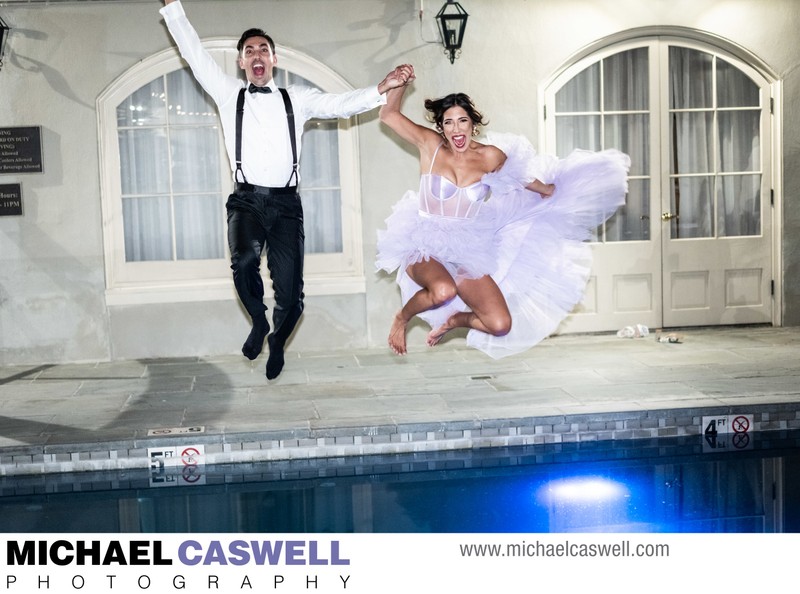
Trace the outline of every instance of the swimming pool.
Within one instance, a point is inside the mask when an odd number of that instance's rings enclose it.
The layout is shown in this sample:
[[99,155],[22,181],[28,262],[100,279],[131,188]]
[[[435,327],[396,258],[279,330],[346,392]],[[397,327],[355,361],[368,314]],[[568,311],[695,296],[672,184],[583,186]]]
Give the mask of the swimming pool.
[[184,469],[179,473],[167,470],[67,474],[30,477],[6,477],[0,481],[0,530],[5,533],[82,532],[137,533],[489,533],[645,532],[658,533],[731,533],[800,532],[800,431],[753,433],[745,444],[710,444],[703,436],[629,441],[591,442],[377,457],[303,460]]

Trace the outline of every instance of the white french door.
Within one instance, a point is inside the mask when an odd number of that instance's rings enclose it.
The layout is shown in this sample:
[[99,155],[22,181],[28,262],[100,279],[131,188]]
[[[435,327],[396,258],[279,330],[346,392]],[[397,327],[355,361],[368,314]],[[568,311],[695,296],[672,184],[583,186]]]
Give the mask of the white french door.
[[545,88],[545,145],[541,150],[564,157],[573,149],[603,150],[614,147],[632,156],[626,205],[597,232],[593,243],[594,265],[583,301],[561,327],[561,332],[604,331],[639,322],[654,327],[757,323],[772,321],[773,215],[771,205],[771,84],[750,66],[696,42],[658,37],[617,44],[568,67]]

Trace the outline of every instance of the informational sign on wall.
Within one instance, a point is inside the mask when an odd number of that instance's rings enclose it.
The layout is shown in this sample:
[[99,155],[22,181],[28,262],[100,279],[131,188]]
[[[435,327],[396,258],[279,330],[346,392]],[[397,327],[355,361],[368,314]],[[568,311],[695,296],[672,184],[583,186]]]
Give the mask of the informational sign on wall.
[[0,184],[0,216],[17,216],[22,215],[22,205],[21,184]]
[[41,133],[41,128],[37,126],[23,127],[0,127],[0,174],[25,173],[43,173]]
[[182,486],[205,484],[204,462],[205,458],[204,444],[192,445],[156,447],[148,447],[147,451],[150,462],[150,486],[156,487],[184,485]]
[[705,452],[710,452],[724,450],[740,450],[753,448],[753,441],[750,434],[753,430],[754,414],[732,414],[730,415],[706,416],[702,417],[702,425],[704,440],[703,448]]

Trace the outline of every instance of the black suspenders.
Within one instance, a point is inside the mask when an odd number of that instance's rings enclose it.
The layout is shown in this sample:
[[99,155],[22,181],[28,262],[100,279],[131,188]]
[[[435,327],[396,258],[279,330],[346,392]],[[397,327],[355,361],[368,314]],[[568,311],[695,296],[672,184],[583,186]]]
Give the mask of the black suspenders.
[[[245,88],[241,88],[237,99],[236,118],[235,156],[236,162],[235,181],[239,183],[247,183],[241,167],[241,146],[242,126],[245,94]],[[241,182],[238,178],[241,173]]]
[[[293,108],[288,92],[285,88],[279,88],[284,104],[287,116],[289,132],[293,161],[293,170],[285,187],[289,187],[293,178],[296,186],[298,182],[298,160],[296,142],[295,126]],[[245,96],[246,88],[241,88],[237,99],[235,153],[236,164],[235,181],[241,183],[247,183],[241,165],[242,161],[241,156],[241,149],[242,127]],[[239,180],[240,173],[242,179]]]
[[293,169],[286,187],[290,186],[293,177],[295,185],[298,185],[299,178],[297,169],[298,165],[298,161],[295,131],[295,123],[292,103],[289,97],[288,92],[285,88],[278,88],[282,96],[287,116],[292,153],[293,163]]

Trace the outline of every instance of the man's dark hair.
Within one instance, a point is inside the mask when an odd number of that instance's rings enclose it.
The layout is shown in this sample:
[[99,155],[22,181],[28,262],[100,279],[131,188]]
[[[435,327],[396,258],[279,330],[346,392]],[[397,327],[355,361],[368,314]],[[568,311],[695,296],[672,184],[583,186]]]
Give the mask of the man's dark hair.
[[275,52],[275,47],[274,42],[270,36],[263,30],[259,28],[252,28],[245,31],[241,36],[237,44],[237,51],[241,54],[242,49],[247,39],[254,37],[262,37],[266,39],[273,53]]

